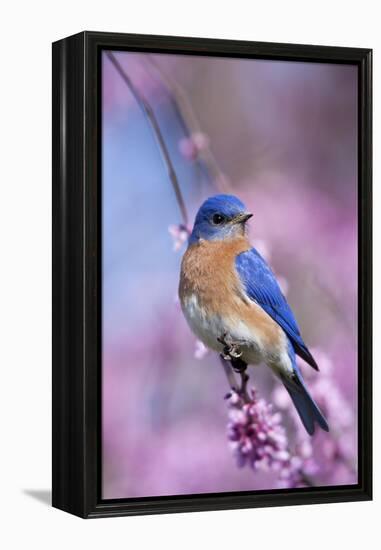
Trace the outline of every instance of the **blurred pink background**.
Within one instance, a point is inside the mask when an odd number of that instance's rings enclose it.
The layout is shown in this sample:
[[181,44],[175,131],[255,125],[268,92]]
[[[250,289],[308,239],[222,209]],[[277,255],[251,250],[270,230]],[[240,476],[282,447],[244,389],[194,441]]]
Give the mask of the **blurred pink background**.
[[[226,178],[226,189],[240,197],[254,214],[250,227],[250,239],[275,270],[300,326],[304,339],[320,364],[320,374],[300,363],[308,386],[325,413],[332,430],[327,434],[320,431],[312,439],[304,435],[276,380],[265,367],[250,368],[250,379],[260,395],[281,412],[291,451],[308,463],[310,481],[316,485],[357,484],[357,67],[345,65],[158,55],[117,52],[114,56],[154,108],[172,158],[191,219],[203,200],[221,188],[202,156],[212,153]],[[182,218],[150,125],[105,52],[103,56],[103,409],[103,499],[265,489],[282,487],[276,472],[238,468],[227,438],[228,408],[223,398],[229,388],[217,357],[199,347],[184,320],[177,299],[179,268],[184,247],[174,251],[173,235]],[[201,134],[186,137],[163,76],[183,92],[199,122]]]

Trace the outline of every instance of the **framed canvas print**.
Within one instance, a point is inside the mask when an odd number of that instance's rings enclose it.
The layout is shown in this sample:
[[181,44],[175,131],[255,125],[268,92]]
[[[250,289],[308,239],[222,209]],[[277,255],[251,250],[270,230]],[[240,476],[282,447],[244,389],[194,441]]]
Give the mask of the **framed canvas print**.
[[83,517],[92,517],[363,500],[372,496],[371,391],[371,50],[362,49],[85,32],[53,43],[53,506]]

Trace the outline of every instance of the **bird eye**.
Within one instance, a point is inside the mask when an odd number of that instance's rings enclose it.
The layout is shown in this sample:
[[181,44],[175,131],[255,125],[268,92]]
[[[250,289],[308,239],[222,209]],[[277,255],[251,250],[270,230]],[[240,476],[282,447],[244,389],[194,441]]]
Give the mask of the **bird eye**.
[[212,218],[212,220],[213,224],[218,225],[222,224],[225,220],[225,217],[223,215],[219,214],[214,214]]

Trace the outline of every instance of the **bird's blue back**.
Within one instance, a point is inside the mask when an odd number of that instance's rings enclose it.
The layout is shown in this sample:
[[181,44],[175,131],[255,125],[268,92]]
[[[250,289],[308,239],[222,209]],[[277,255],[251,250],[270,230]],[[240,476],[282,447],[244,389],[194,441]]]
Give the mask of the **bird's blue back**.
[[249,298],[257,303],[285,332],[292,344],[295,351],[316,369],[316,364],[301,337],[299,328],[293,313],[284,296],[278,284],[274,274],[256,249],[254,248],[240,254],[236,258],[236,268]]
[[281,374],[280,376],[295,406],[308,433],[312,436],[315,430],[316,421],[324,431],[329,431],[328,425],[323,415],[306,388],[302,376],[295,359],[295,352],[318,370],[316,363],[302,339],[295,317],[280,288],[273,273],[265,261],[256,250],[253,248],[236,256],[236,268],[249,298],[258,304],[284,331],[288,338],[288,354],[292,362],[293,378],[289,379]]
[[[183,268],[185,273],[201,250],[218,246],[225,259],[227,251],[236,248],[229,258],[228,264],[231,268],[231,258],[235,258],[235,273],[231,273],[234,278],[238,276],[249,299],[256,303],[284,332],[286,338],[281,338],[291,364],[291,369],[280,363],[277,373],[284,384],[308,433],[313,435],[316,421],[324,431],[330,430],[326,420],[311,396],[308,392],[297,364],[295,354],[301,357],[313,367],[318,370],[316,363],[302,339],[295,317],[282,292],[273,273],[265,261],[254,248],[250,248],[245,231],[245,223],[252,215],[246,211],[245,205],[236,197],[229,195],[217,195],[206,200],[198,211],[190,239],[187,253],[194,260],[187,260],[187,268]],[[180,294],[184,297],[186,294],[186,284],[181,286]],[[228,274],[228,270],[223,277],[222,289]],[[197,258],[196,263],[199,269],[201,258]],[[222,261],[215,261],[213,265],[221,265]],[[216,338],[210,323],[212,338]],[[225,251],[221,245],[226,240]],[[199,275],[196,269],[196,276],[199,284]],[[188,281],[193,278],[188,273]],[[202,246],[194,246],[201,242]],[[223,294],[220,299],[224,302]],[[215,304],[221,303],[216,299]],[[184,275],[181,280],[184,284]],[[210,274],[210,269],[205,272]]]

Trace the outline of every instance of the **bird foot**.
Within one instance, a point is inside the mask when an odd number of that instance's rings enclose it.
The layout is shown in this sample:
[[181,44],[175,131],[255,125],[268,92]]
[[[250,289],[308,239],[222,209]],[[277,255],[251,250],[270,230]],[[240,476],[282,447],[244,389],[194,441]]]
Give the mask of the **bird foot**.
[[[226,394],[225,399],[229,399],[232,395],[233,392],[237,394],[242,398],[245,403],[250,403],[250,397],[247,388],[249,377],[245,369],[246,369],[247,365],[242,360],[238,359],[242,365],[243,368],[235,368],[233,361],[227,361],[221,353],[220,359],[228,379],[231,390],[230,392]],[[237,381],[234,372],[238,373],[240,378],[240,385]]]
[[222,337],[218,338],[218,341],[224,346],[222,354],[223,359],[230,361],[233,369],[237,372],[241,373],[245,371],[248,365],[241,359],[243,351],[240,348],[240,343],[234,342],[228,334],[224,333]]
[[250,400],[247,389],[247,385],[249,380],[249,376],[248,375],[245,371],[241,371],[240,373],[241,377],[241,386],[239,390],[239,393],[243,399],[247,402]]

